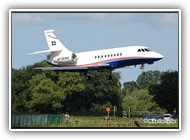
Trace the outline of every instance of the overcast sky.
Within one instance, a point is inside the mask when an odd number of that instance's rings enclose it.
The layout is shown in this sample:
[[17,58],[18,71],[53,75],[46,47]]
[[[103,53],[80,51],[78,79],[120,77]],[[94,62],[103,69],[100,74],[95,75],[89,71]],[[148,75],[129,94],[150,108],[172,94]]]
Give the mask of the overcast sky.
[[[145,71],[152,70],[166,71],[167,70],[178,70],[178,13],[139,13],[75,13],[23,13],[12,13],[12,67],[19,68],[34,64],[35,62],[39,62],[46,59],[47,54],[29,55],[25,55],[25,54],[37,51],[46,50],[48,49],[47,43],[43,31],[49,29],[55,29],[55,34],[68,49],[74,52],[78,52],[111,48],[137,45],[146,46],[155,51],[164,55],[164,59],[154,63],[153,65],[145,65]],[[121,73],[121,83],[128,81],[136,80],[141,71],[138,65],[135,69],[130,67],[114,70]]]

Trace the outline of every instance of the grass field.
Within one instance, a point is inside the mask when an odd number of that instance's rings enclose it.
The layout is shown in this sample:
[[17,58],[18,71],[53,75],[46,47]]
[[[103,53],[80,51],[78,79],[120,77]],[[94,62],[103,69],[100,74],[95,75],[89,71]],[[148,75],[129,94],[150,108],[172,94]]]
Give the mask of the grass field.
[[172,121],[173,122],[166,122],[163,120],[144,120],[140,118],[136,118],[134,117],[130,118],[116,117],[111,117],[111,119],[110,120],[106,120],[105,117],[93,117],[81,116],[79,117],[75,116],[71,116],[69,120],[70,121],[63,121],[58,125],[52,125],[49,127],[56,127],[75,128],[113,128],[172,128],[177,129],[178,127],[178,121],[177,119]]

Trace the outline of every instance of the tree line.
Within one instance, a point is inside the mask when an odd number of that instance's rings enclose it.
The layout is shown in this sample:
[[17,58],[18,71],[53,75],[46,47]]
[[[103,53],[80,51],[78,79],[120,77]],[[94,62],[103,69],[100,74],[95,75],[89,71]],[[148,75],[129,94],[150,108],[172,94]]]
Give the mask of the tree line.
[[34,114],[38,113],[42,114],[51,113],[59,113],[70,112],[71,114],[84,115],[90,115],[105,114],[105,108],[109,106],[112,110],[115,105],[118,111],[126,110],[130,107],[132,111],[155,112],[163,111],[173,113],[174,111],[178,113],[178,71],[169,71],[163,72],[157,71],[148,71],[143,73],[139,75],[136,81],[125,82],[122,86],[120,82],[120,73],[116,72],[113,72],[113,80],[106,80],[106,72],[101,72],[91,71],[92,79],[87,81],[83,75],[83,73],[73,72],[68,72],[44,71],[33,69],[39,67],[49,67],[46,61],[42,61],[42,62],[18,69],[12,68],[11,79],[11,110],[13,114],[28,113]]

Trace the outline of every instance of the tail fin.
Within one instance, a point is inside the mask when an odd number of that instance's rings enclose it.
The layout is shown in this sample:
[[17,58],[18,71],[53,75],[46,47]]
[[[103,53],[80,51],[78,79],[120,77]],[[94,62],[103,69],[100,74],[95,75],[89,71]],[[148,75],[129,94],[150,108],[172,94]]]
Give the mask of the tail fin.
[[44,32],[48,45],[50,50],[61,50],[65,53],[70,52],[60,41],[57,37],[53,34],[54,30],[45,30]]
[[48,61],[48,62],[53,63],[53,60],[57,58],[55,57],[59,57],[61,55],[68,54],[72,54],[72,52],[67,49],[53,33],[55,31],[52,29],[49,30],[45,30],[44,32],[49,48],[49,49],[51,53],[50,57]]
[[50,54],[54,57],[58,55],[62,52],[63,53],[73,53],[67,49],[59,40],[54,34],[53,35],[54,30],[45,30],[44,32],[49,48],[49,50],[40,51],[26,54],[29,55],[44,53],[49,53],[47,52],[52,53]]
[[76,59],[76,55],[72,52],[67,49],[54,34],[53,35],[54,30],[45,30],[44,32],[49,48],[49,50],[40,51],[32,53],[31,53],[28,55],[43,53],[51,53],[50,57],[47,61],[50,63],[54,63],[54,60],[58,61],[56,60],[58,59],[59,61],[60,57],[60,56],[64,56],[65,55],[70,57],[74,57],[75,55],[75,59],[73,58],[71,59],[75,60]]

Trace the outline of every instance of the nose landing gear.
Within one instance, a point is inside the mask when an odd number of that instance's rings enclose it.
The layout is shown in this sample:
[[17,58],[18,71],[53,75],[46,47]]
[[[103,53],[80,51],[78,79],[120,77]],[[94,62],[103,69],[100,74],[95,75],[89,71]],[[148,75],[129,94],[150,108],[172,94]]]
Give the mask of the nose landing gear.
[[140,69],[143,70],[144,70],[145,64],[141,64],[141,65]]
[[141,69],[142,70],[142,74],[145,75],[144,68],[145,68],[145,64],[141,64],[140,70]]

